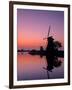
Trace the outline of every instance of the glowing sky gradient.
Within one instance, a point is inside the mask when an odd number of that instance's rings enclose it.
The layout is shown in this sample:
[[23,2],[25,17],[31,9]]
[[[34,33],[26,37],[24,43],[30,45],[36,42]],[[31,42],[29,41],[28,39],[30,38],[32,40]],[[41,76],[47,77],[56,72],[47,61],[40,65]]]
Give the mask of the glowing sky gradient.
[[51,29],[50,34],[51,35],[57,40],[61,42],[64,47],[64,12],[62,11],[57,11],[43,10],[39,10],[23,9],[17,9],[17,26],[18,36],[17,34],[18,42],[18,48],[33,49],[33,48],[37,49],[42,45],[44,48],[46,45],[46,40],[43,40],[43,38],[47,36],[49,25],[51,25]]

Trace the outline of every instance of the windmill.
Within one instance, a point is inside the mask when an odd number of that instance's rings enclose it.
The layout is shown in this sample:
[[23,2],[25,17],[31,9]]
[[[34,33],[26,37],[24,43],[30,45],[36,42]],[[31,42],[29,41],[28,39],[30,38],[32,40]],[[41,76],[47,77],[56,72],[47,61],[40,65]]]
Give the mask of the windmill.
[[47,37],[43,38],[43,40],[48,39],[50,32],[51,26],[49,26],[48,33]]

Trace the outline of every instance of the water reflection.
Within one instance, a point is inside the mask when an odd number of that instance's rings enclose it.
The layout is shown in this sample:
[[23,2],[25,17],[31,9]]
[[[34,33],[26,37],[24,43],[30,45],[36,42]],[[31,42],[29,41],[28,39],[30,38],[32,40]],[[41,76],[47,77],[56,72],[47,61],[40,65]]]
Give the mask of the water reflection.
[[47,67],[45,68],[44,66],[43,69],[47,70],[48,79],[49,77],[50,79],[49,74],[49,72],[53,72],[51,71],[56,67],[60,67],[62,62],[62,61],[57,58],[59,57],[53,56],[54,55],[48,56],[46,55]]
[[64,58],[59,58],[55,56],[48,56],[48,55],[40,57],[39,55],[35,55],[35,56],[25,53],[18,53],[18,57],[17,68],[18,72],[17,73],[17,79],[20,80],[32,80],[47,79],[51,79],[60,78],[64,78],[64,63],[63,62]]

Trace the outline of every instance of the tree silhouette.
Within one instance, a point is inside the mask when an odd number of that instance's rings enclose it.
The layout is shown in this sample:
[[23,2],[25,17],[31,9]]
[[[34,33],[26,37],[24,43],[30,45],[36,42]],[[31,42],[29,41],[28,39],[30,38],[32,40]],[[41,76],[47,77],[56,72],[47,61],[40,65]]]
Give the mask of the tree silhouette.
[[58,51],[58,48],[62,47],[61,43],[58,41],[54,41],[55,46],[55,50],[56,48]]

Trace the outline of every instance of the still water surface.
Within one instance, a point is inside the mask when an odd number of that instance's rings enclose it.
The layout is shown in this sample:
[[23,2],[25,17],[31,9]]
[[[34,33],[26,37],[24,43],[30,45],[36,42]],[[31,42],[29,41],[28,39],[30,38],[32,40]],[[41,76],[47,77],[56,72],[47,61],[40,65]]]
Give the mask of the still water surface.
[[60,78],[64,78],[64,58],[59,58],[57,59],[62,61],[60,62],[62,62],[60,66],[56,67],[52,66],[53,64],[49,66],[53,67],[53,69],[51,71],[47,70],[47,66],[50,64],[47,62],[46,56],[41,57],[37,55],[34,56],[29,54],[25,53],[24,54],[18,53],[17,58],[17,80],[32,80],[47,79],[53,79]]

